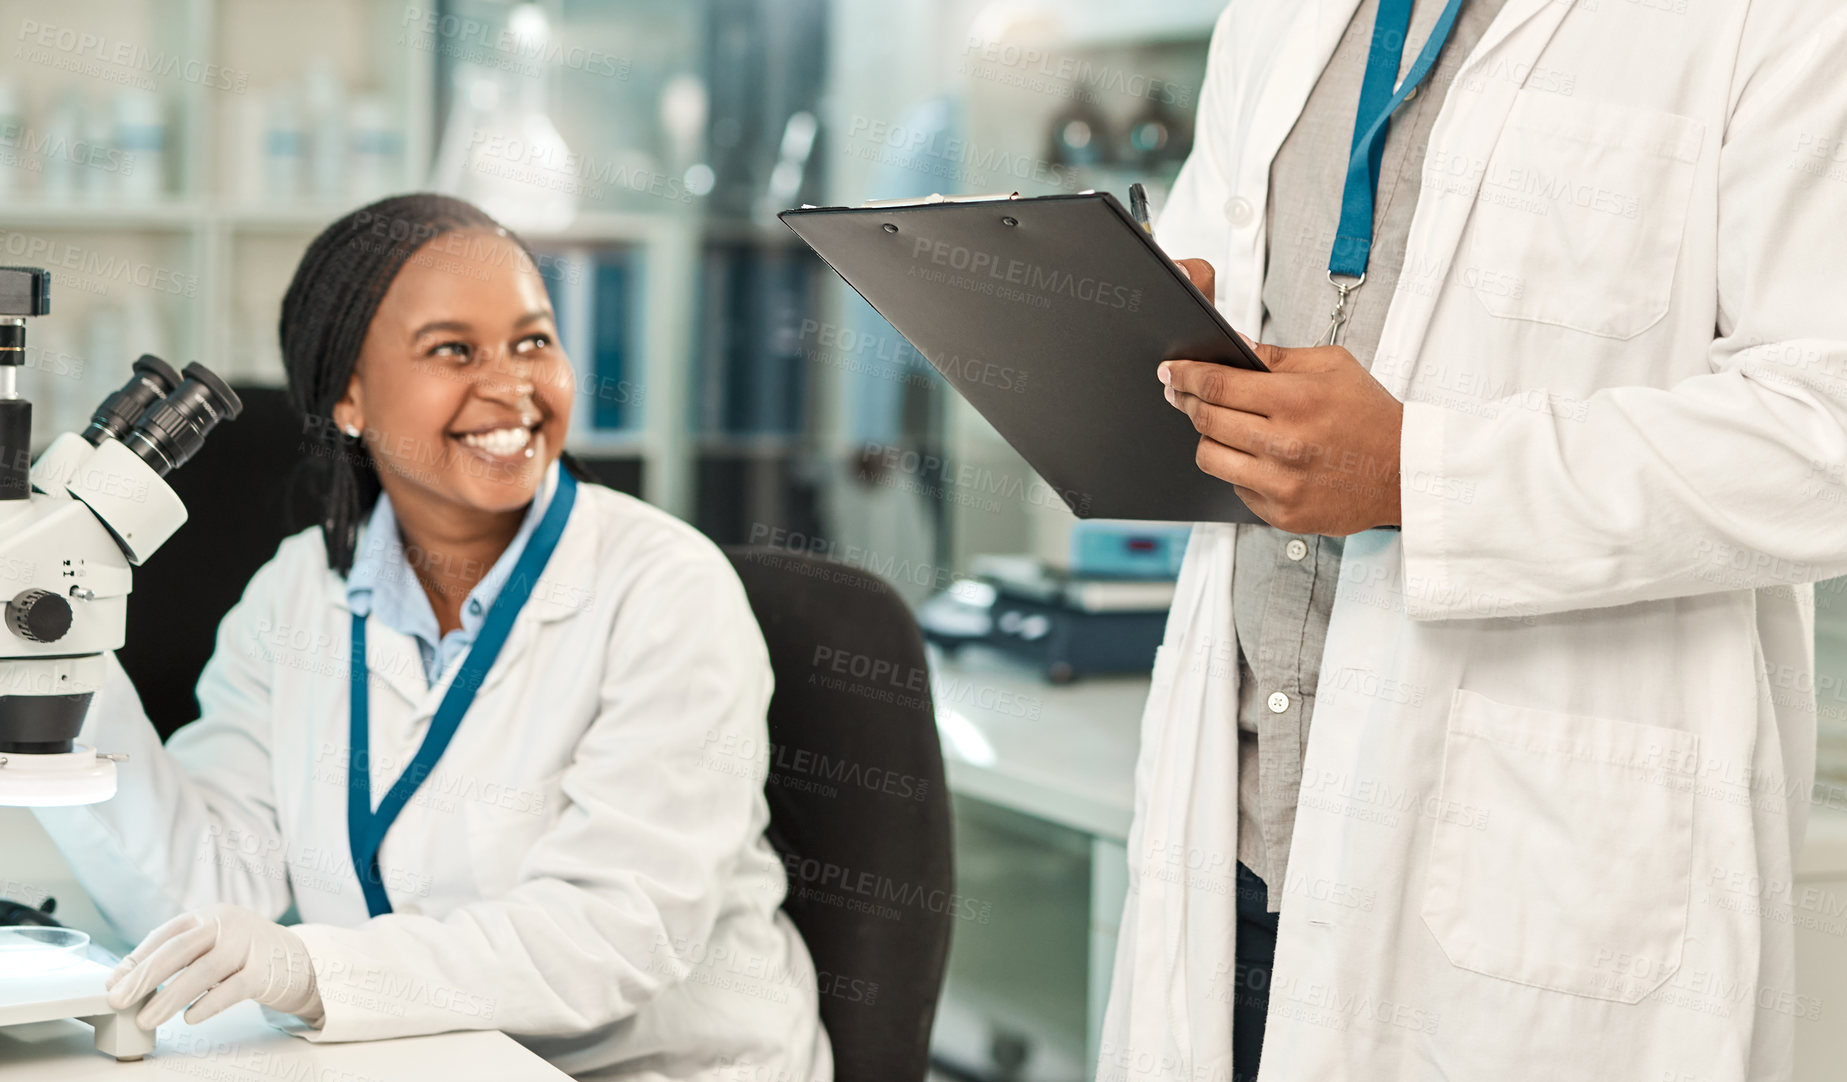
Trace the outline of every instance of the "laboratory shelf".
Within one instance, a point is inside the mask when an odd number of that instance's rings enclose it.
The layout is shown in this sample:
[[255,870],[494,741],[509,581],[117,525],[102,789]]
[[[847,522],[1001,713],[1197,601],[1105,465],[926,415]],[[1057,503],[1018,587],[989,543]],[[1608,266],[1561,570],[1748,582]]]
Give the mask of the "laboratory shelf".
[[195,202],[165,200],[143,203],[120,201],[105,202],[12,200],[0,203],[0,226],[15,230],[33,229],[91,231],[102,229],[159,232],[189,231],[197,228],[201,220],[201,207]]
[[[372,198],[315,185],[314,158],[304,149],[291,196],[271,173],[273,109],[282,98],[311,115],[315,77],[333,73],[340,107],[375,100],[400,138],[397,175],[379,175],[370,182],[381,192],[427,190],[435,161],[448,55],[466,45],[429,32],[399,0],[332,0],[311,6],[279,7],[268,0],[72,0],[56,20],[61,28],[90,31],[186,61],[181,70],[222,72],[220,85],[161,74],[146,82],[165,125],[163,148],[140,165],[158,169],[164,195],[130,195],[127,179],[67,173],[70,196],[54,195],[42,169],[17,168],[0,188],[0,261],[47,266],[53,273],[53,312],[36,327],[23,385],[46,432],[76,427],[138,352],[156,352],[177,364],[197,360],[231,381],[258,387],[285,383],[275,329],[281,297],[303,249],[322,228]],[[589,271],[612,248],[628,252],[632,273],[624,380],[637,397],[617,428],[600,429],[589,389],[577,396],[570,449],[586,456],[638,459],[651,502],[683,514],[692,506],[684,417],[705,207],[690,201],[636,209],[585,206],[567,228],[521,232],[541,255]],[[123,80],[68,71],[53,46],[0,74],[18,90],[25,144],[41,146],[52,108],[70,98],[94,121],[113,107]],[[560,328],[585,381],[599,378],[587,313],[596,306],[592,272],[552,286],[577,324]]]

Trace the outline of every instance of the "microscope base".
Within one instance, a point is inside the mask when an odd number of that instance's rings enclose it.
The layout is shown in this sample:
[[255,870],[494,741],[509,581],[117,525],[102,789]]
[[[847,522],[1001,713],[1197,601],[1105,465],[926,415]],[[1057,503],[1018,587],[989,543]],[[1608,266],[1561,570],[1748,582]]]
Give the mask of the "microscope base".
[[0,1027],[72,1018],[90,1024],[95,1030],[95,1045],[99,1052],[124,1062],[139,1060],[155,1048],[155,1032],[140,1029],[133,1021],[141,1003],[119,1012],[108,1006],[103,984],[109,968],[87,960],[80,965],[56,973],[8,978],[0,974]]

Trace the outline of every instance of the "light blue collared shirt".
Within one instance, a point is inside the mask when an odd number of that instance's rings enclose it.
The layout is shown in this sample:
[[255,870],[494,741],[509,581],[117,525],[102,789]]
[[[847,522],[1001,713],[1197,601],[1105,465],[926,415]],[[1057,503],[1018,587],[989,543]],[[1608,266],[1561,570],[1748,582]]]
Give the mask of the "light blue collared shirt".
[[410,636],[417,643],[429,684],[433,686],[454,658],[465,654],[475,640],[487,614],[525,548],[554,491],[559,462],[551,464],[511,543],[466,597],[460,611],[461,627],[442,635],[431,602],[413,571],[389,496],[382,492],[359,540],[347,582],[347,600],[352,611],[363,616],[375,616],[389,628]]

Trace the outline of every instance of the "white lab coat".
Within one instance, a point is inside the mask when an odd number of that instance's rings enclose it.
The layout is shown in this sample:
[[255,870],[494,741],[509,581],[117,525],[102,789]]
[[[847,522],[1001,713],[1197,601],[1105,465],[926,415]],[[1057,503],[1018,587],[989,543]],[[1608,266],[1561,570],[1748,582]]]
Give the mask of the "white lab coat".
[[[225,618],[197,691],[203,716],[161,746],[119,664],[90,708],[82,741],[128,755],[115,800],[86,808],[40,810],[40,817],[110,922],[135,939],[177,913],[223,900],[278,919],[294,904],[317,971],[327,1020],[310,1040],[365,1040],[479,1027],[505,1030],[572,1074],[627,1064],[621,1078],[807,1082],[832,1078],[831,1050],[818,1022],[814,967],[799,935],[780,910],[786,873],[762,834],[769,815],[761,786],[772,671],[740,582],[722,553],[686,524],[610,488],[580,484],[574,510],[547,568],[442,760],[390,829],[379,858],[394,913],[370,920],[350,857],[346,823],[350,617],[343,578],[329,570],[318,529],[287,538]],[[368,623],[373,802],[403,771],[457,667],[429,689],[414,640],[373,620]]]
[[[1847,10],[1832,0],[1510,0],[1459,72],[1430,138],[1423,191],[1372,373],[1406,403],[1402,439],[1403,533],[1373,530],[1347,540],[1326,644],[1281,915],[1262,1064],[1263,1082],[1771,1081],[1790,1077],[1795,1017],[1818,1017],[1824,1006],[1794,983],[1791,930],[1809,914],[1791,881],[1814,765],[1813,586],[1847,571],[1847,310],[1840,298],[1847,227]],[[1196,526],[1143,719],[1130,875],[1098,1078],[1222,1082],[1231,1076],[1237,775],[1231,527]],[[1357,0],[1233,0],[1214,32],[1195,146],[1157,231],[1169,254],[1214,262],[1220,309],[1247,331],[1260,323],[1269,165],[1357,6]]]

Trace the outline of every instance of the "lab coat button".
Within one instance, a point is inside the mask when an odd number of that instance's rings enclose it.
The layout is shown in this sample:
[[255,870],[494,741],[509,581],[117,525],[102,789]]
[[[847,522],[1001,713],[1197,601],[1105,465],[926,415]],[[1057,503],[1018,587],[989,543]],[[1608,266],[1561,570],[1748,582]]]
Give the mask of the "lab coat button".
[[1290,701],[1287,695],[1279,691],[1271,694],[1268,699],[1267,705],[1272,713],[1284,713],[1289,707]]
[[1224,214],[1229,223],[1240,228],[1247,225],[1254,219],[1254,209],[1250,201],[1240,196],[1234,196],[1227,201],[1224,206]]
[[479,615],[482,610],[480,599],[472,599],[469,604],[470,613]]
[[1300,561],[1307,555],[1308,547],[1304,541],[1298,538],[1289,541],[1285,547],[1285,555],[1292,561]]

